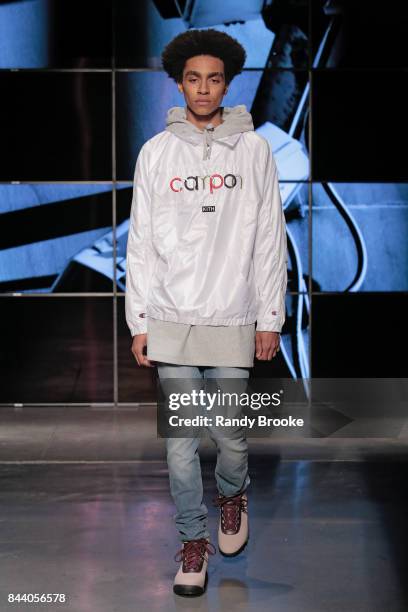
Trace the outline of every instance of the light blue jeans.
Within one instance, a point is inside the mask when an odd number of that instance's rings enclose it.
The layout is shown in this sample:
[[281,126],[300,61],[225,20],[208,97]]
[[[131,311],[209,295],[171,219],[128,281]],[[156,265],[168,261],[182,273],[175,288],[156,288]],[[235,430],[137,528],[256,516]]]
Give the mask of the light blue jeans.
[[[181,541],[210,537],[207,525],[208,509],[203,499],[203,487],[200,461],[198,450],[200,440],[199,436],[189,438],[166,438],[166,447],[169,476],[170,490],[177,511],[174,517]],[[238,436],[233,438],[221,437],[209,425],[207,429],[210,437],[217,447],[217,458],[215,470],[215,476],[218,492],[223,495],[228,496],[245,491],[250,482],[248,470],[248,446],[244,429],[238,431]],[[246,388],[250,370],[246,368],[227,367],[186,366],[157,362],[158,374],[160,379],[171,378],[201,379],[214,378],[242,378],[242,390]]]

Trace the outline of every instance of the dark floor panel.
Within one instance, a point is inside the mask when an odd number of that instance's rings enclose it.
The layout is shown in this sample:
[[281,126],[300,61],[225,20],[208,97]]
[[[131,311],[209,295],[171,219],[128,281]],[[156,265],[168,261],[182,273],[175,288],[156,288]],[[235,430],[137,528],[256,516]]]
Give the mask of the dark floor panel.
[[[47,465],[0,465],[0,524],[1,573],[0,578],[1,610],[63,610],[81,612],[196,610],[216,610],[300,612],[401,612],[408,607],[406,582],[408,539],[405,521],[408,508],[407,486],[408,464],[404,462],[339,462],[279,461],[272,458],[251,456],[250,512],[251,538],[245,553],[234,559],[225,559],[217,553],[210,561],[208,591],[193,602],[173,595],[171,587],[178,564],[172,559],[179,546],[173,521],[174,507],[170,496],[166,463]],[[7,594],[17,592],[66,593],[67,603],[59,606],[7,605]],[[212,540],[216,542],[217,514],[210,501],[215,493],[214,462],[201,460]]]

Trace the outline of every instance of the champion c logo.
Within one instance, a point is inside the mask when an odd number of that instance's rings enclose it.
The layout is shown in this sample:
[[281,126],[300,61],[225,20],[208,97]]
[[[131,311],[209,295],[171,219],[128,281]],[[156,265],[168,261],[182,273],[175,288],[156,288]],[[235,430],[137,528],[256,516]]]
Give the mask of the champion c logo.
[[229,189],[236,187],[237,183],[239,182],[241,190],[243,181],[241,175],[227,174],[224,177],[216,173],[214,174],[201,177],[197,176],[189,176],[185,179],[178,177],[173,177],[170,181],[170,188],[175,192],[179,192],[183,190],[183,185],[186,190],[192,191],[201,189],[204,190],[209,186],[209,190],[211,194],[216,190],[225,187]]

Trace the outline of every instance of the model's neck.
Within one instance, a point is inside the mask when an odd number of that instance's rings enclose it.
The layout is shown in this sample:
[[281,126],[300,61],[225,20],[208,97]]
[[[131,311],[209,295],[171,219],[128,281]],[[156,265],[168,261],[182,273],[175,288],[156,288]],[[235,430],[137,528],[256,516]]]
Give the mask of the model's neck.
[[210,114],[204,116],[202,115],[198,115],[195,113],[187,106],[186,115],[187,120],[194,124],[198,129],[203,130],[208,123],[211,123],[216,127],[222,123],[223,121],[222,115],[223,107],[220,107]]

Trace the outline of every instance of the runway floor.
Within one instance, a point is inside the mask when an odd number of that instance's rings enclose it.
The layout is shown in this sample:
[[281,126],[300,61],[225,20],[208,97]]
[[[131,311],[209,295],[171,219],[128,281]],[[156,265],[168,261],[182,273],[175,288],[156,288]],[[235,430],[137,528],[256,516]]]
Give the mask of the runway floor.
[[[140,426],[141,417],[133,410],[119,412],[30,408],[19,412],[4,408],[0,414],[1,433],[0,438],[0,610],[92,612],[158,612],[174,610],[213,610],[299,612],[402,612],[408,610],[408,529],[406,520],[408,508],[408,448],[404,440],[281,440],[275,443],[250,440],[250,474],[252,480],[249,491],[250,542],[241,556],[228,560],[218,553],[210,558],[208,589],[205,595],[190,600],[172,593],[172,582],[179,564],[172,559],[180,546],[173,520],[175,510],[169,491],[167,467],[164,458],[164,441],[156,439],[154,430]],[[212,542],[216,543],[218,512],[210,503],[216,492],[214,476],[215,449],[210,441],[203,439],[200,454]],[[8,603],[9,593],[65,593],[66,603]]]

